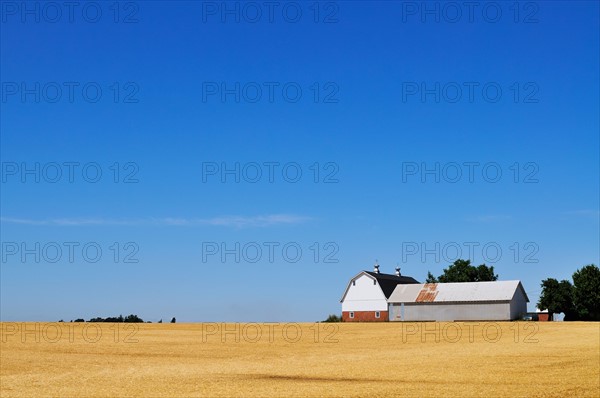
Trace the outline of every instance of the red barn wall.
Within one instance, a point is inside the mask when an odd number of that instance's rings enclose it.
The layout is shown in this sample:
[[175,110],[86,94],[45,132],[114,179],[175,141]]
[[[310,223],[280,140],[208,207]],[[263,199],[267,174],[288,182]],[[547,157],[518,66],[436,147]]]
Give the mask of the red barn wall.
[[388,321],[388,311],[380,311],[380,318],[375,318],[375,311],[354,311],[354,318],[350,318],[350,311],[342,311],[342,318],[343,322],[383,322]]

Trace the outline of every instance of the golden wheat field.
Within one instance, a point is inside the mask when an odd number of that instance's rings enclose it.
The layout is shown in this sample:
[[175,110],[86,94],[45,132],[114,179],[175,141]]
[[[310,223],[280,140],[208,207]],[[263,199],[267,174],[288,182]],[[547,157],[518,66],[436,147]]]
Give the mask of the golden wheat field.
[[600,397],[600,323],[532,323],[522,322],[470,323],[241,324],[155,324],[3,323],[0,358],[0,397],[60,396],[65,397],[200,397],[240,396],[247,397],[370,396],[442,397]]

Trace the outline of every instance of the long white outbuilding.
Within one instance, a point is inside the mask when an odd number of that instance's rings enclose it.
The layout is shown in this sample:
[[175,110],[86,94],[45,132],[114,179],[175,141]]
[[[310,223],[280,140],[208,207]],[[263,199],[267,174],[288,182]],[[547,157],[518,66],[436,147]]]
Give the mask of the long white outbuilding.
[[527,311],[528,297],[520,281],[514,280],[510,281],[476,282],[450,283],[412,284],[398,284],[388,299],[389,321],[498,321],[520,319]]

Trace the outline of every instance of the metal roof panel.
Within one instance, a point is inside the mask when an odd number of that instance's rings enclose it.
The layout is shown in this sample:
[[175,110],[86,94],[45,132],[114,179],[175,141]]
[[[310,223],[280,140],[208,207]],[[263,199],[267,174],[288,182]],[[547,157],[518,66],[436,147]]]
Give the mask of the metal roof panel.
[[424,284],[398,285],[388,299],[389,302],[465,302],[490,301],[510,301],[521,284],[517,279],[512,281],[474,282],[450,283]]

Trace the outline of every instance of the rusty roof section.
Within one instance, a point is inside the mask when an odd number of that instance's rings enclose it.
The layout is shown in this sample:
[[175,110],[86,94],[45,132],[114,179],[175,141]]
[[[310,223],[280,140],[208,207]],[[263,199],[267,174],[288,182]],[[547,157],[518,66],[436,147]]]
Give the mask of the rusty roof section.
[[437,289],[437,283],[427,283],[425,284],[424,284],[415,301],[416,302],[433,302],[438,294],[439,293]]

